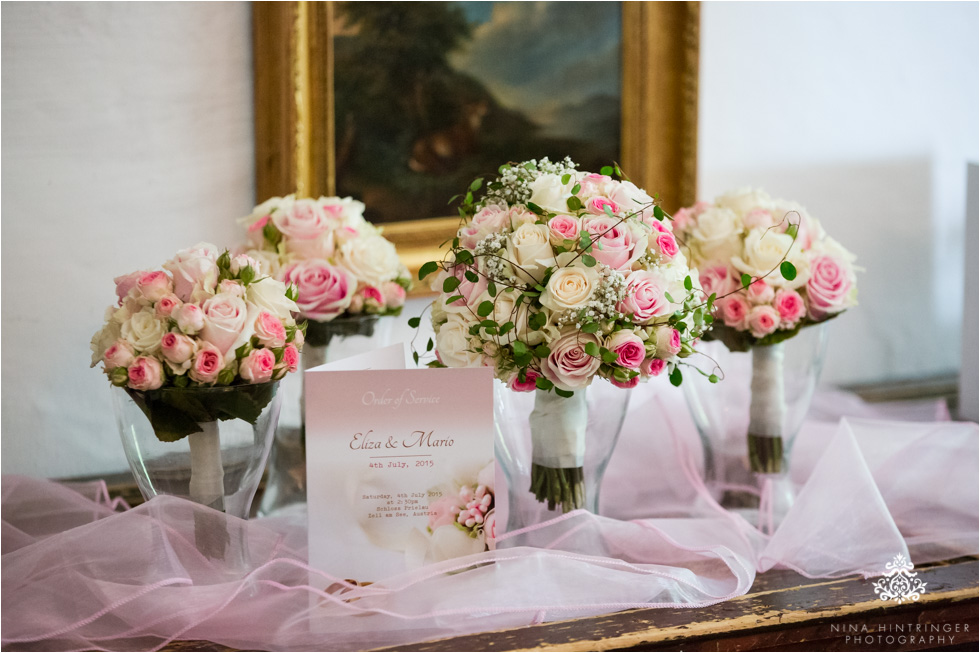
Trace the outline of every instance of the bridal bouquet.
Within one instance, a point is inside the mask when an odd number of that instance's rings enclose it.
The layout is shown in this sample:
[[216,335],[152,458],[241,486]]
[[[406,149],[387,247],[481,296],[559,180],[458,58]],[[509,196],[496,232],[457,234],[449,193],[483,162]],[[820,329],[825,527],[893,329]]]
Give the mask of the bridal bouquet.
[[380,230],[363,218],[364,204],[351,198],[323,197],[316,199],[298,199],[291,195],[286,197],[274,197],[255,207],[250,215],[238,220],[247,230],[248,244],[243,253],[263,262],[270,274],[298,289],[297,305],[302,316],[311,322],[310,343],[318,345],[318,324],[350,316],[399,314],[411,285],[408,272],[401,263],[393,244],[382,236]]
[[[618,168],[605,168],[598,174],[582,172],[568,159],[556,164],[546,159],[502,166],[495,180],[476,179],[460,200],[461,225],[445,260],[427,263],[420,269],[420,279],[433,275],[432,286],[442,294],[432,303],[432,321],[437,338],[427,346],[438,356],[431,366],[469,367],[488,366],[515,392],[537,392],[531,419],[533,461],[531,491],[553,511],[557,505],[566,511],[583,506],[582,467],[587,410],[584,390],[597,376],[625,389],[666,370],[675,386],[681,383],[681,365],[713,318],[701,291],[696,270],[691,270],[673,234],[670,221],[656,201],[624,177]],[[418,327],[419,317],[409,322]]]
[[772,198],[761,190],[744,190],[722,195],[713,203],[702,202],[690,208],[679,210],[674,216],[675,231],[699,271],[703,291],[716,299],[713,303],[715,325],[705,339],[719,339],[732,351],[752,351],[753,371],[748,444],[754,472],[779,472],[782,458],[782,424],[784,416],[783,377],[783,350],[778,344],[798,333],[801,328],[831,319],[857,303],[854,255],[825,233],[821,225],[798,204]]

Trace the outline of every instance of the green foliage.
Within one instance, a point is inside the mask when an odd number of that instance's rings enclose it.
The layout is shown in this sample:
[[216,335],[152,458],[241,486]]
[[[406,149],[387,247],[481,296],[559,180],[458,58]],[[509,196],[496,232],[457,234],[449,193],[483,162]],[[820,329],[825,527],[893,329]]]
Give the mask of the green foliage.
[[747,288],[752,283],[752,279],[750,275],[743,273],[740,278],[742,287]]
[[481,317],[485,317],[489,315],[493,312],[494,308],[494,303],[488,300],[480,303],[480,304],[477,308],[477,315]]
[[683,378],[682,373],[679,367],[676,365],[669,375],[669,381],[673,386],[678,387],[682,384]]
[[795,266],[791,262],[787,261],[783,261],[780,265],[780,271],[783,277],[787,280],[791,281],[795,279],[797,275],[797,271]]
[[421,266],[419,270],[418,277],[420,281],[424,280],[427,276],[435,272],[439,269],[439,265],[434,261],[430,261],[425,263]]
[[589,267],[595,267],[598,261],[591,255],[587,254],[583,254],[582,258],[583,264]]
[[460,286],[461,280],[454,276],[450,276],[445,279],[443,285],[443,292],[449,293],[455,290]]

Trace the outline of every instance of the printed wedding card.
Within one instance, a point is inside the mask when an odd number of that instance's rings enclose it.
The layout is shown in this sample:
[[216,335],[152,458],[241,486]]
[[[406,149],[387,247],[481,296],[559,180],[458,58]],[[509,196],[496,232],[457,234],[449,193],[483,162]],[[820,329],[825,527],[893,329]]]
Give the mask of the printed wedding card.
[[[430,506],[465,484],[476,484],[478,476],[493,471],[493,376],[490,368],[454,369],[405,369],[405,348],[400,344],[308,370],[305,375],[306,430],[310,565],[362,583],[380,580],[432,559],[431,550],[446,543],[436,543],[429,532]],[[473,552],[473,539],[461,527],[448,533],[464,546],[451,549],[459,554]]]

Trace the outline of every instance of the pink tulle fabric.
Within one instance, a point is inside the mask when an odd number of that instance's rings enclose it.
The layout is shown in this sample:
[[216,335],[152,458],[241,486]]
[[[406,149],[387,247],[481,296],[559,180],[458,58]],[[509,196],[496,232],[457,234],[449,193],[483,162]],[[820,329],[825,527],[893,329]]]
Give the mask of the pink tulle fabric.
[[[301,515],[241,521],[179,499],[160,497],[131,510],[110,500],[103,484],[60,484],[22,477],[2,478],[2,641],[5,648],[130,650],[157,649],[176,639],[202,639],[237,648],[279,650],[362,649],[636,608],[705,606],[747,593],[757,573],[778,567],[793,569],[809,577],[876,576],[896,554],[910,555],[915,564],[978,552],[978,425],[952,422],[939,402],[925,402],[871,406],[838,391],[819,394],[794,448],[790,474],[799,488],[796,502],[771,538],[754,528],[755,515],[721,510],[701,482],[698,436],[682,402],[662,383],[636,390],[622,439],[607,473],[600,517],[579,511],[524,532],[505,534],[498,550],[433,565],[362,588],[345,583],[342,570],[308,568],[305,524]],[[238,554],[217,559],[213,551],[234,551]]]

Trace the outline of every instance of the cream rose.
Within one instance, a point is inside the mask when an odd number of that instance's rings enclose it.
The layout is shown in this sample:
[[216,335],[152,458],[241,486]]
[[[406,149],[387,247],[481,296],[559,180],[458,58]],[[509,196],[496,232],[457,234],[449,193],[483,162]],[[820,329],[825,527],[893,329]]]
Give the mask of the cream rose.
[[293,313],[297,312],[298,308],[295,302],[286,296],[286,285],[281,281],[268,277],[248,285],[245,296],[246,302],[260,310],[268,311],[281,319],[291,318]]
[[560,337],[550,344],[551,354],[541,361],[541,373],[559,388],[570,391],[580,390],[588,386],[601,364],[601,360],[586,353],[585,348],[588,343],[600,344],[596,334],[587,334],[574,329],[564,330]]
[[552,311],[559,311],[582,308],[590,299],[599,281],[599,275],[595,268],[590,268],[583,265],[579,266],[577,261],[572,267],[562,267],[555,271],[550,278],[545,290],[540,297],[541,304]]
[[741,228],[737,217],[734,212],[729,209],[712,207],[704,211],[698,218],[690,233],[689,243],[696,252],[697,267],[702,267],[704,263],[728,263],[731,258],[740,252],[741,244]]
[[451,314],[448,319],[438,330],[436,336],[436,348],[441,362],[450,367],[480,367],[483,363],[483,357],[481,353],[473,351],[476,345],[469,333],[470,323],[457,314]]
[[526,223],[520,226],[508,237],[507,246],[507,259],[514,264],[514,270],[517,276],[526,283],[540,283],[544,276],[545,269],[556,264],[554,253],[550,241],[550,230],[547,225]]
[[344,243],[339,250],[339,263],[359,280],[374,286],[378,286],[397,277],[401,268],[401,264],[394,245],[380,235],[374,235],[350,240]]
[[773,200],[765,191],[748,188],[743,188],[725,194],[717,198],[715,202],[718,206],[732,210],[739,216],[744,216],[753,209],[771,209],[773,206]]
[[572,196],[571,189],[577,184],[576,175],[571,175],[567,184],[563,184],[561,180],[562,176],[555,174],[542,174],[528,184],[532,194],[528,201],[544,209],[558,213],[568,213],[567,200]]
[[[731,259],[732,264],[739,272],[748,274],[754,278],[765,278],[766,283],[776,288],[786,287],[795,288],[806,283],[805,262],[801,260],[799,244],[794,242],[793,238],[786,234],[760,228],[756,228],[750,231],[745,240],[742,254]],[[778,268],[784,256],[797,267],[797,277],[791,281],[785,279]]]
[[137,351],[144,353],[153,354],[159,351],[161,339],[167,330],[165,321],[157,319],[151,309],[134,313],[121,327],[121,337],[134,346]]

